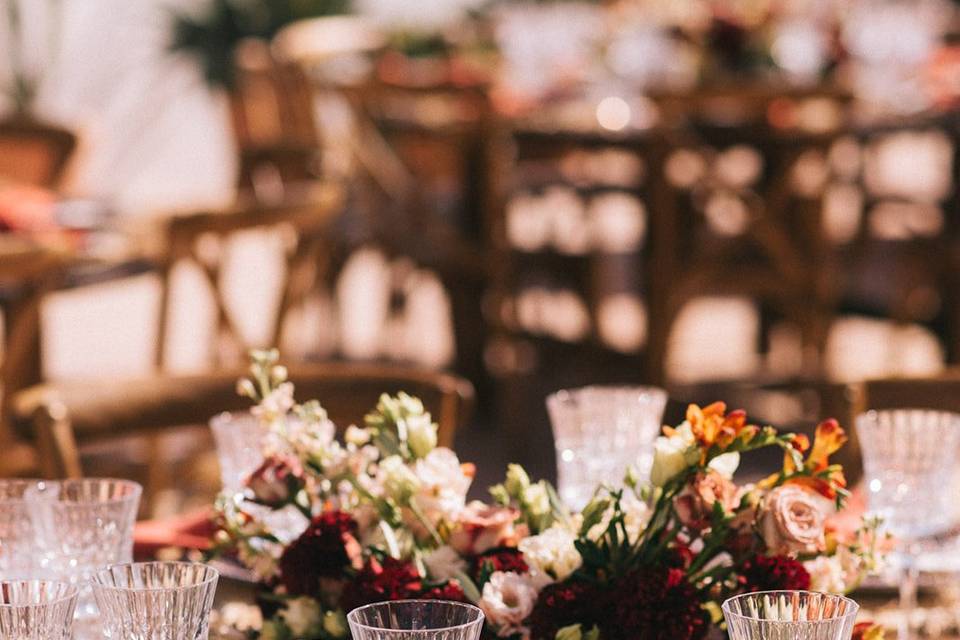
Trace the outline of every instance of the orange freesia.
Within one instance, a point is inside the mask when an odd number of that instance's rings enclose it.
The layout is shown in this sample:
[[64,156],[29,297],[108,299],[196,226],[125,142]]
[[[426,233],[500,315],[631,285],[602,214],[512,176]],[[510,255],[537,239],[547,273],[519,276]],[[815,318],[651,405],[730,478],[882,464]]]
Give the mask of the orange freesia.
[[820,423],[816,429],[814,443],[806,464],[809,469],[816,472],[824,470],[828,465],[829,456],[839,450],[848,439],[843,429],[835,419],[829,419]]
[[855,625],[853,631],[852,640],[883,640],[885,637],[884,627],[871,622],[860,622]]
[[727,415],[725,402],[716,402],[702,408],[695,404],[690,404],[687,410],[686,418],[691,427],[692,432],[698,444],[705,450],[716,445],[722,450],[730,446],[738,437],[745,436],[749,438],[756,434],[760,430],[754,425],[748,425],[746,414],[743,410],[732,411]]

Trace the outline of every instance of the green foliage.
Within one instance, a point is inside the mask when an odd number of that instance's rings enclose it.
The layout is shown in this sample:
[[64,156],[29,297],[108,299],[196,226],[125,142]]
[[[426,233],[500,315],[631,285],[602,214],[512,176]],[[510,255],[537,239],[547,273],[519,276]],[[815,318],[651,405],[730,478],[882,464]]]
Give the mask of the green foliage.
[[349,0],[212,0],[206,10],[198,15],[182,12],[174,12],[170,50],[176,52],[184,52],[196,59],[202,69],[205,78],[212,87],[232,87],[235,81],[234,51],[238,43],[245,38],[269,39],[285,26],[297,20],[346,13],[349,9]]

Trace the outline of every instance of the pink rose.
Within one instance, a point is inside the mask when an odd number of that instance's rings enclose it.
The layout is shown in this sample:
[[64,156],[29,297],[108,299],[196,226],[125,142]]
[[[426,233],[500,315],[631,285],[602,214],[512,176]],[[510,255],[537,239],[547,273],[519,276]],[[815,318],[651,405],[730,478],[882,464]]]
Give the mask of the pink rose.
[[730,479],[713,470],[707,470],[706,472],[698,473],[675,499],[674,504],[677,515],[682,524],[692,529],[703,529],[710,525],[712,512],[715,504],[719,503],[726,514],[731,513],[738,503],[737,487]]
[[468,504],[460,511],[447,543],[462,555],[474,555],[498,546],[514,543],[517,537],[514,523],[519,515],[517,511],[510,508],[487,505],[479,501],[475,501]]
[[263,461],[262,465],[251,473],[247,480],[246,484],[253,494],[253,501],[274,508],[282,507],[292,501],[296,494],[303,488],[305,483],[303,469],[299,460],[291,456],[272,456]]
[[787,484],[776,488],[769,492],[765,498],[758,519],[758,525],[769,555],[793,555],[803,553],[818,553],[825,549],[825,526],[827,518],[834,510],[834,505],[829,499],[801,485]]

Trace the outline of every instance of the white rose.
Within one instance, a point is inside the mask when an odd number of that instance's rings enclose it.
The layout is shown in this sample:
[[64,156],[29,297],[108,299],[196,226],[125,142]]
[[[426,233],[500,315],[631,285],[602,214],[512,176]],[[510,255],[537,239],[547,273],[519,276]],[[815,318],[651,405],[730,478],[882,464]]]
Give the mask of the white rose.
[[524,491],[523,497],[527,508],[530,513],[535,516],[540,516],[549,513],[551,510],[549,495],[544,484],[538,482],[527,487]]
[[483,610],[488,623],[495,627],[499,637],[508,637],[517,633],[526,635],[530,632],[521,624],[532,612],[537,599],[537,591],[525,576],[511,572],[494,572],[484,586],[478,606]]
[[674,435],[657,437],[654,446],[654,456],[650,476],[651,483],[655,486],[662,487],[678,474],[688,467],[696,463],[700,454],[695,444],[695,440],[690,425],[685,422],[676,430]]
[[466,503],[466,495],[471,483],[472,479],[464,474],[458,458],[452,450],[445,448],[436,448],[415,463],[413,470],[419,485],[414,498],[417,507],[433,524],[442,521],[453,522]]
[[558,581],[562,581],[582,565],[582,558],[574,545],[575,537],[573,532],[561,526],[553,526],[540,534],[522,539],[517,547],[523,553],[524,559],[532,569],[551,576]]
[[437,425],[433,423],[429,414],[422,414],[418,415],[413,415],[406,418],[407,441],[411,452],[417,458],[423,458],[436,448],[437,442]]
[[290,629],[295,637],[303,638],[319,636],[323,626],[322,613],[319,603],[311,597],[299,597],[287,601],[284,608],[280,611],[279,615]]
[[449,546],[441,546],[429,552],[423,559],[426,568],[430,577],[438,581],[450,580],[456,577],[458,573],[464,572],[467,567],[467,563],[456,550]]

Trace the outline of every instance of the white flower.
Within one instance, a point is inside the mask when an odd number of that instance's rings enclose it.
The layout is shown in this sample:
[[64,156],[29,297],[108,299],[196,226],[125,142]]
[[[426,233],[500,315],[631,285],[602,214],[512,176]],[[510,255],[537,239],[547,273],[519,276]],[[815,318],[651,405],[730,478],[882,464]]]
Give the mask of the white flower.
[[675,476],[691,465],[696,463],[699,456],[699,452],[695,444],[695,440],[690,424],[685,421],[672,436],[661,436],[656,439],[654,446],[654,456],[650,476],[650,480],[653,485],[661,487],[668,483]]
[[814,591],[841,594],[846,591],[846,585],[843,568],[837,556],[819,556],[811,560],[804,562],[804,567],[811,576],[810,589]]
[[258,539],[253,539],[239,544],[237,549],[239,559],[243,565],[247,567],[258,581],[266,582],[273,578],[278,572],[278,560],[284,549],[283,545]]
[[563,527],[556,525],[538,535],[525,538],[520,541],[518,548],[523,553],[524,559],[532,569],[551,576],[558,581],[562,581],[582,565],[582,559],[574,544],[575,536],[573,532]]
[[708,467],[728,479],[732,479],[740,463],[740,456],[739,452],[729,452],[716,457],[710,461]]
[[366,444],[370,441],[370,435],[367,429],[361,428],[354,425],[347,426],[344,436],[344,442],[360,447]]
[[418,488],[414,497],[417,506],[423,515],[433,523],[439,523],[440,521],[453,522],[461,510],[465,507],[466,495],[471,483],[472,479],[463,472],[458,458],[452,450],[445,448],[436,448],[414,464],[413,472],[418,482]]
[[525,575],[510,572],[494,572],[484,586],[478,606],[483,610],[487,620],[496,630],[499,637],[508,637],[517,633],[526,635],[530,632],[521,624],[532,612],[537,599],[538,592]]
[[380,462],[377,477],[378,484],[382,487],[384,494],[401,505],[408,504],[414,494],[420,490],[420,480],[398,455],[386,457]]
[[457,577],[457,574],[465,571],[467,567],[467,563],[456,550],[449,546],[441,546],[429,552],[423,559],[425,565],[430,577],[438,581],[450,580]]
[[321,608],[318,602],[311,597],[298,597],[287,601],[284,608],[278,614],[284,621],[290,629],[295,637],[306,638],[319,636],[323,625]]
[[540,482],[527,486],[523,493],[523,501],[530,515],[537,517],[548,514],[551,510],[549,495],[545,485]]
[[407,440],[411,453],[417,458],[423,458],[436,448],[437,442],[437,425],[433,423],[430,414],[409,415],[405,420],[407,435]]
[[294,392],[294,385],[289,382],[284,382],[272,390],[268,395],[264,397],[260,404],[252,408],[253,415],[266,421],[271,422],[289,413],[295,403],[293,396]]

